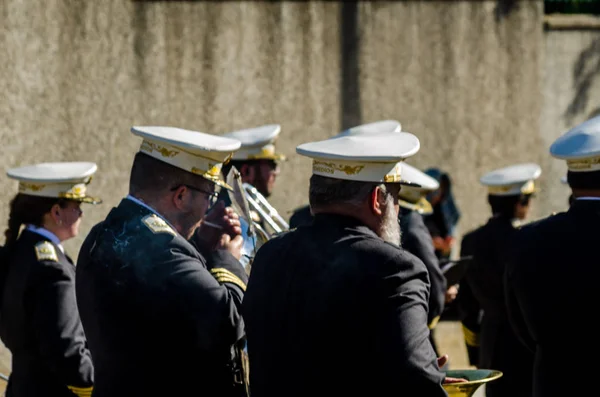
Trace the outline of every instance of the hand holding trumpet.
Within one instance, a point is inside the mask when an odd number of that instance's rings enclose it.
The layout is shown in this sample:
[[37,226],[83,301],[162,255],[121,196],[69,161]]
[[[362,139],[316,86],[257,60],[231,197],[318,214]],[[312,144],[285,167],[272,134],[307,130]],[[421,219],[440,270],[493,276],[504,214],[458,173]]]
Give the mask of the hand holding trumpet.
[[201,247],[209,251],[218,250],[226,250],[239,260],[241,256],[241,252],[243,244],[242,230],[238,214],[230,207],[225,207],[224,202],[220,201],[211,209],[209,214],[203,219],[195,235],[195,242]]

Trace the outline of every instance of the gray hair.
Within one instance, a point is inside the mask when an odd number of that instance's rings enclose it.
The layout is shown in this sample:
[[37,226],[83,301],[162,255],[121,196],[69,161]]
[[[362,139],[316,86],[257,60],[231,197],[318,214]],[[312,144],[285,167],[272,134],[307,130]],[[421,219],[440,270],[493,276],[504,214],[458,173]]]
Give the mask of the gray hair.
[[323,206],[327,206],[339,204],[346,204],[354,206],[360,206],[376,186],[378,187],[385,193],[389,192],[383,183],[354,181],[337,179],[316,175],[312,175],[310,180],[309,195],[309,202],[311,207],[316,208]]

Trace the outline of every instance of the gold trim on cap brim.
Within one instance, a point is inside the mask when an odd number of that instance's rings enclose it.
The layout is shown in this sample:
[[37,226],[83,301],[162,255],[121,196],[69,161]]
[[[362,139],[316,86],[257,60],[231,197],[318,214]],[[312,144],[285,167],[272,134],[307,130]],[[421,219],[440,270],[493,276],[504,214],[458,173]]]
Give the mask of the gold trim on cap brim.
[[84,196],[84,197],[75,198],[63,197],[64,198],[70,200],[95,205],[100,204],[104,201],[102,199],[95,197],[88,196]]

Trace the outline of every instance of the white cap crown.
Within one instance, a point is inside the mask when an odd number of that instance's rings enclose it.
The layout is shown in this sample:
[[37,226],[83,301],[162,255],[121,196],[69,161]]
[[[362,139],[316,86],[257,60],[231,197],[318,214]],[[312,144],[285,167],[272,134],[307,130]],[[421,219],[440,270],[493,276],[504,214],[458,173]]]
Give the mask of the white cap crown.
[[272,124],[236,131],[224,134],[223,136],[239,140],[241,143],[241,148],[234,153],[232,159],[235,160],[268,160],[281,161],[285,160],[285,156],[276,152],[275,147],[275,143],[281,131],[281,126],[277,124]]
[[97,204],[103,201],[98,198],[87,196],[87,186],[90,182],[94,173],[97,171],[97,165],[92,162],[50,162],[48,163],[42,163],[9,169],[6,174],[11,178],[19,181],[19,193],[35,196],[55,198],[61,198],[88,203]]
[[541,170],[540,166],[534,163],[522,163],[494,170],[484,175],[480,178],[480,182],[484,185],[488,187],[488,194],[493,195],[503,196],[527,194],[533,194],[535,191],[535,182],[541,174]]
[[382,134],[337,136],[323,141],[311,142],[300,145],[296,148],[297,153],[313,159],[313,174],[338,179],[368,182],[400,183],[402,170],[400,164],[404,160],[418,152],[420,145],[418,138],[412,134],[405,132]]
[[550,147],[550,153],[553,157],[566,160],[567,164],[568,170],[572,172],[587,172],[600,170],[600,115],[584,122],[569,130],[557,139]]
[[130,131],[135,135],[142,137],[143,141],[139,151],[164,162],[194,174],[202,176],[220,186],[230,188],[223,180],[221,174],[221,166],[228,161],[234,152],[240,148],[241,142],[235,139],[172,127],[154,126],[133,126]]

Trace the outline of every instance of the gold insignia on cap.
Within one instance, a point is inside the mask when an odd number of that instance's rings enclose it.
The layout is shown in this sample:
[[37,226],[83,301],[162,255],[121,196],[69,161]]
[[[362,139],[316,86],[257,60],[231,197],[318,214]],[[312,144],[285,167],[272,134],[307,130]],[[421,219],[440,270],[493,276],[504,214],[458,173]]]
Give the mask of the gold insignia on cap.
[[151,214],[143,218],[142,221],[153,233],[168,233],[176,236],[176,232],[162,219],[155,214]]
[[[344,164],[338,164],[331,162],[325,162],[314,160],[313,163],[313,169],[317,169],[322,172],[326,172],[332,174],[334,170],[343,172],[348,175],[354,175],[360,173],[364,167],[364,165],[351,166]],[[331,171],[326,171],[327,168],[331,169]]]
[[238,277],[234,274],[228,270],[224,268],[214,268],[210,270],[210,272],[220,284],[227,282],[236,285],[242,289],[242,291],[246,291],[246,284]]
[[55,248],[53,244],[47,241],[36,243],[35,247],[36,257],[38,261],[49,261],[58,262],[58,257]]

